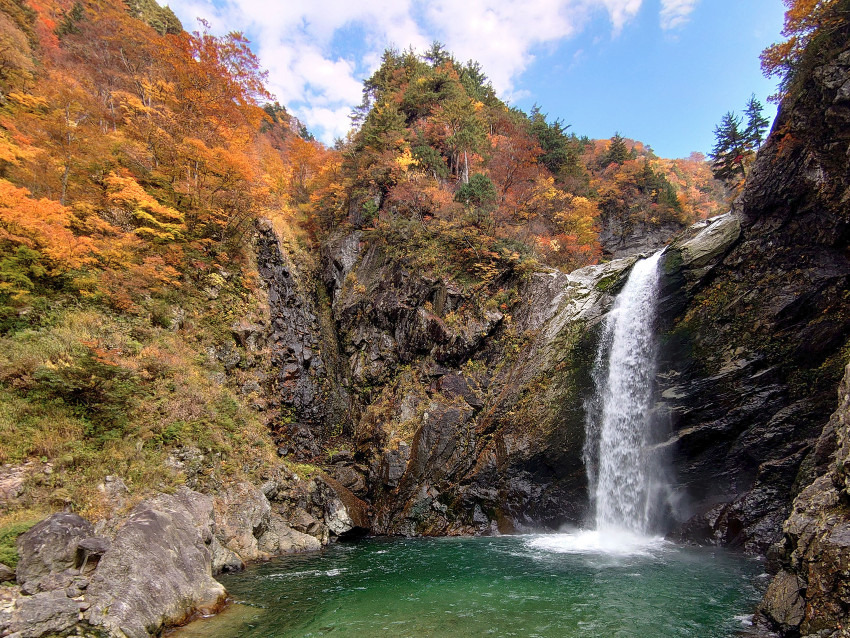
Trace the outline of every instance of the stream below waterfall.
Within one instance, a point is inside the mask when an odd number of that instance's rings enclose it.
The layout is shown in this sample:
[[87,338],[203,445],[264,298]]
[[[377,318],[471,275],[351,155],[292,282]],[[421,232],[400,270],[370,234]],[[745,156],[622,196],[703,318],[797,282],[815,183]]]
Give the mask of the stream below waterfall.
[[500,636],[576,638],[649,637],[728,638],[745,629],[766,582],[760,562],[716,548],[681,547],[658,538],[599,538],[594,531],[569,534],[489,537],[396,539],[376,538],[332,545],[319,553],[286,557],[220,578],[235,602],[217,617],[197,621],[175,633],[173,638],[298,637],[329,636],[447,637]]

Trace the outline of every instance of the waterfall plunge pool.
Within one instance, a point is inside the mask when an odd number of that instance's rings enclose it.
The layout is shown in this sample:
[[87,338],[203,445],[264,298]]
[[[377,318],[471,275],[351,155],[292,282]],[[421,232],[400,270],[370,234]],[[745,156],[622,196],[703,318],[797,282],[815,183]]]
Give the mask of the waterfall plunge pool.
[[609,539],[591,531],[568,534],[486,537],[396,539],[370,538],[331,546],[316,554],[287,556],[220,578],[235,602],[214,618],[199,620],[175,632],[172,638],[254,638],[336,636],[357,637],[449,637],[496,636],[579,638],[646,637],[727,638],[749,628],[749,617],[767,583],[761,563],[722,549],[683,547],[655,538]]
[[545,535],[415,539],[369,539],[331,546],[318,554],[283,558],[221,579],[236,602],[216,618],[199,621],[174,634],[180,638],[290,637],[446,637],[501,636],[571,638],[726,638],[745,632],[766,581],[759,562],[721,549],[681,547],[649,534],[664,516],[669,477],[664,459],[651,452],[660,432],[651,417],[656,350],[654,327],[661,252],[636,263],[606,320],[594,370],[595,395],[587,404],[587,436],[584,455],[595,508],[597,530]]

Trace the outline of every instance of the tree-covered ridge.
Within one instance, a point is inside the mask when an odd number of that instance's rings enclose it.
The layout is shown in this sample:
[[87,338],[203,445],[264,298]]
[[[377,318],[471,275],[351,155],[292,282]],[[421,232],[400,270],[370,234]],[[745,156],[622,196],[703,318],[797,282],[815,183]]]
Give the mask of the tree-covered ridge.
[[411,51],[385,51],[380,68],[364,83],[363,102],[353,115],[358,130],[336,148],[343,156],[342,174],[344,198],[319,200],[319,209],[333,213],[323,220],[325,229],[347,220],[357,225],[391,224],[400,219],[415,219],[436,230],[448,226],[495,241],[519,242],[525,252],[551,264],[571,268],[594,262],[601,254],[598,236],[600,214],[655,223],[674,222],[685,223],[722,211],[725,192],[714,180],[701,157],[671,161],[656,157],[649,148],[616,135],[609,141],[596,142],[571,132],[561,120],[552,121],[536,106],[527,114],[498,100],[480,65],[472,61],[461,63],[436,43],[421,56]]

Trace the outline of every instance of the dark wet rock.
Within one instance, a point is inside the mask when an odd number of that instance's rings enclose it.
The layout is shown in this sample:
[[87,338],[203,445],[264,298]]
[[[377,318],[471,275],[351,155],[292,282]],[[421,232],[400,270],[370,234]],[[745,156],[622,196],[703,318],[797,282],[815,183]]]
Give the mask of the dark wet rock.
[[298,422],[291,422],[278,426],[277,433],[278,455],[283,456],[292,456],[298,459],[310,461],[322,455],[320,440],[315,435],[309,424]]
[[405,441],[399,441],[394,448],[384,450],[383,456],[379,466],[378,474],[383,485],[393,488],[397,486],[400,478],[404,474],[410,455],[410,447]]
[[336,480],[353,493],[360,496],[364,496],[367,491],[366,479],[363,473],[350,465],[343,465],[329,468],[329,474]]
[[422,352],[421,379],[429,385],[412,391],[403,383],[390,401],[392,416],[383,430],[364,427],[361,451],[377,450],[369,460],[375,532],[414,535],[505,532],[582,522],[587,503],[586,480],[581,455],[584,426],[583,406],[595,352],[595,330],[584,330],[599,323],[614,297],[610,293],[635,259],[628,259],[588,268],[567,275],[553,271],[537,273],[522,283],[523,291],[535,299],[534,305],[518,305],[510,328],[526,342],[507,358],[504,348],[513,344],[484,336],[473,357],[482,364],[458,368],[452,361],[433,362],[436,350]]
[[675,241],[667,253],[661,317],[662,346],[659,358],[659,416],[671,432],[667,445],[675,467],[679,521],[702,516],[720,503],[726,506],[714,532],[718,541],[739,544],[758,554],[782,538],[781,523],[794,496],[824,468],[835,439],[822,430],[834,408],[834,391],[843,370],[842,350],[850,337],[850,265],[845,191],[850,167],[846,151],[850,144],[850,129],[830,116],[837,90],[824,84],[823,77],[835,77],[840,67],[850,79],[850,66],[820,63],[831,72],[817,72],[802,81],[806,86],[783,103],[769,139],[761,148],[744,191],[729,215],[716,219],[694,236]]
[[52,575],[75,567],[79,541],[94,536],[94,528],[89,522],[75,514],[61,512],[48,517],[17,538],[17,549],[20,558],[16,570],[16,577],[24,592],[33,594],[46,589],[41,582]]
[[460,397],[471,407],[475,409],[481,409],[484,405],[484,401],[480,391],[475,391],[465,376],[454,373],[449,373],[439,378],[436,383],[436,390],[450,398]]
[[[275,234],[272,224],[267,220],[260,220],[256,227],[256,249],[258,270],[267,288],[271,322],[268,338],[272,349],[272,364],[278,371],[276,392],[279,401],[294,412],[297,422],[281,432],[285,453],[304,459],[312,459],[322,450],[317,442],[327,427],[346,420],[348,397],[338,377],[335,359],[336,343],[334,334],[323,326],[322,309],[316,297],[315,284],[308,273],[297,267]],[[249,337],[238,332],[237,337],[249,344]]]

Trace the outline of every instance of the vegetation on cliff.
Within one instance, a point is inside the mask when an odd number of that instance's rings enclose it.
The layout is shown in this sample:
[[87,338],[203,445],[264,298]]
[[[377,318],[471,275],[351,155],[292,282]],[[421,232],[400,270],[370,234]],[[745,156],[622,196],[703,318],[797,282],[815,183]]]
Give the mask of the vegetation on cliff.
[[[410,51],[386,50],[380,67],[364,84],[363,101],[356,114],[357,131],[337,147],[343,156],[341,171],[344,198],[336,188],[330,194],[315,193],[326,230],[346,220],[390,234],[410,220],[441,242],[446,232],[486,239],[491,253],[508,254],[507,246],[515,246],[518,253],[569,269],[596,262],[602,252],[598,234],[601,217],[615,218],[628,227],[638,222],[658,225],[668,222],[684,224],[722,211],[724,192],[699,154],[685,160],[661,160],[645,145],[616,135],[610,140],[593,140],[568,132],[569,127],[559,120],[550,121],[537,106],[527,114],[498,100],[478,63],[460,63],[436,43],[421,57]],[[478,252],[477,267],[484,272],[499,268],[497,256],[484,257]],[[451,253],[464,261],[463,249]]]
[[251,367],[263,366],[263,352],[238,356],[239,366],[221,362],[215,350],[236,320],[267,315],[247,239],[257,215],[271,216],[285,232],[299,185],[296,159],[305,144],[292,130],[290,119],[281,107],[260,108],[267,96],[258,62],[239,33],[217,38],[203,31],[190,34],[176,28],[172,14],[149,3],[55,2],[25,4],[8,0],[0,14],[3,65],[0,94],[0,463],[17,464],[30,459],[53,470],[27,475],[19,505],[82,508],[94,515],[106,502],[96,487],[106,474],[121,474],[135,492],[167,488],[175,479],[164,463],[170,447],[193,444],[215,459],[206,470],[209,479],[249,472],[274,456],[265,426],[269,417],[252,408],[260,391],[242,391]]

